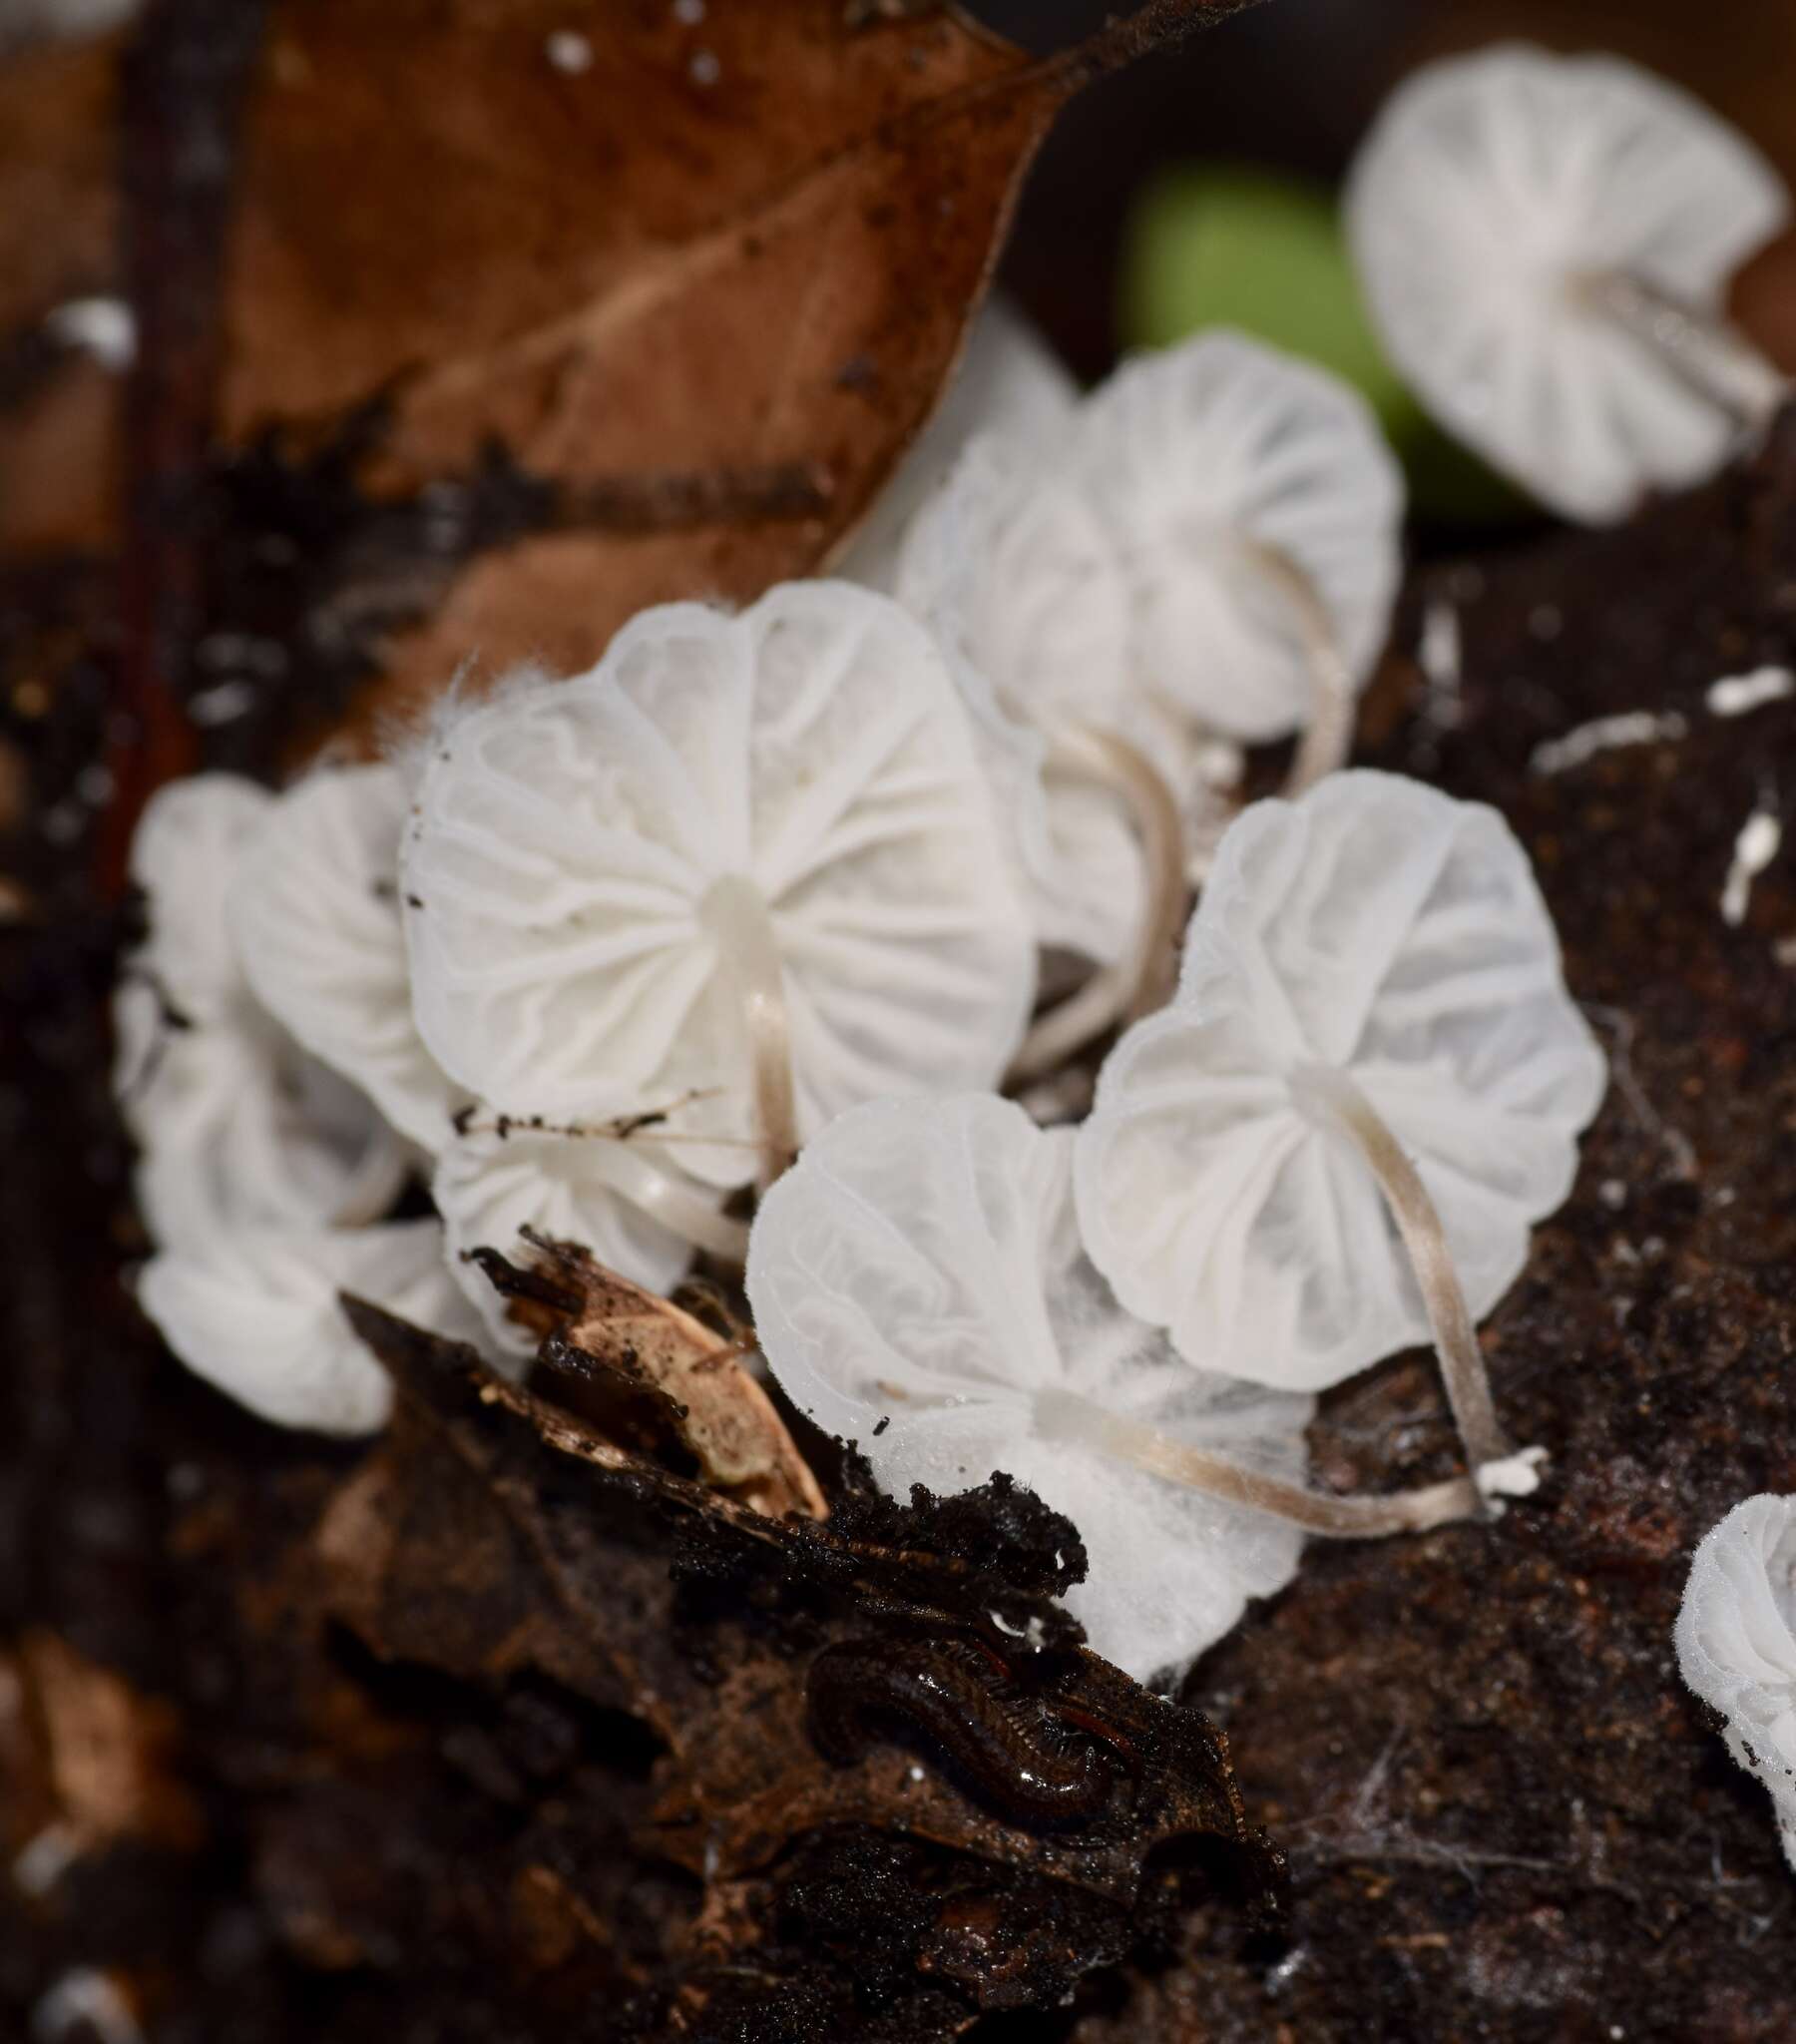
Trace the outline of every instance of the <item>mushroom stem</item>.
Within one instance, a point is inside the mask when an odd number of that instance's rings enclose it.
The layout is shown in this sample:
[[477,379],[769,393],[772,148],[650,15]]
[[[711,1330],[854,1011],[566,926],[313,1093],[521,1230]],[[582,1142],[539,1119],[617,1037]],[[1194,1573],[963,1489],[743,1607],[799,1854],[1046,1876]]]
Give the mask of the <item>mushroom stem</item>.
[[1477,1518],[1484,1508],[1480,1492],[1471,1479],[1459,1478],[1388,1496],[1330,1496],[1241,1466],[1066,1392],[1048,1391],[1037,1396],[1037,1425],[1046,1437],[1076,1440],[1159,1477],[1288,1521],[1315,1535],[1347,1539],[1382,1538]]
[[1019,1084],[1057,1068],[1075,1051],[1113,1026],[1161,1006],[1169,993],[1177,940],[1186,905],[1185,853],[1182,823],[1176,799],[1162,774],[1141,751],[1116,733],[1083,724],[1059,726],[1049,741],[1047,771],[1093,784],[1121,797],[1138,838],[1145,870],[1145,892],[1140,919],[1127,953],[1114,965],[1097,970],[1074,994],[1034,1022],[1010,1069],[1009,1081]]
[[1343,653],[1332,615],[1313,578],[1287,551],[1275,545],[1243,534],[1237,540],[1239,556],[1248,569],[1281,603],[1296,624],[1313,690],[1312,712],[1304,728],[1281,792],[1292,799],[1347,763],[1355,726],[1356,694],[1352,672]]
[[793,1162],[798,1146],[788,1018],[781,963],[767,903],[756,885],[740,875],[727,875],[713,883],[703,899],[702,914],[742,1008],[751,1060],[756,1126],[762,1152],[758,1188],[763,1193]]
[[622,1138],[603,1138],[611,1143],[606,1176],[616,1193],[689,1243],[721,1260],[740,1267],[746,1260],[748,1225],[720,1214],[701,1197],[660,1167]]
[[1582,280],[1584,301],[1658,356],[1688,386],[1747,429],[1761,426],[1790,395],[1791,382],[1746,336],[1724,318],[1690,304],[1631,271],[1605,271]]
[[1312,1066],[1292,1078],[1307,1111],[1351,1141],[1376,1177],[1404,1244],[1422,1295],[1439,1358],[1445,1389],[1476,1480],[1491,1472],[1481,1489],[1514,1488],[1515,1452],[1497,1418],[1482,1351],[1440,1216],[1417,1171],[1396,1138],[1357,1083],[1344,1070]]

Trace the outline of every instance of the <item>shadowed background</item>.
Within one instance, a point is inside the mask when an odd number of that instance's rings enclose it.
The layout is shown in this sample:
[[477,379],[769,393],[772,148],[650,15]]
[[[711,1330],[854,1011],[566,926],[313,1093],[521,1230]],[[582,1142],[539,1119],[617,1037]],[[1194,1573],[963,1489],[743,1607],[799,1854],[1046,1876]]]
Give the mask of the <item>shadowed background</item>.
[[[1683,0],[1466,0],[1449,8],[1433,0],[1267,0],[1171,52],[1098,85],[1069,110],[1050,139],[1028,185],[1004,273],[1009,286],[1086,377],[1100,373],[1115,351],[1118,255],[1129,204],[1155,174],[1182,162],[1235,163],[1335,182],[1385,94],[1414,66],[1434,56],[1519,36],[1568,52],[1606,50],[1627,56],[1684,86],[1742,128],[1796,185],[1796,9],[1785,0],[1720,0],[1696,9]],[[1796,238],[1786,238],[1741,280],[1738,308],[1761,341],[1784,363],[1796,361]],[[1037,48],[1054,47],[1094,27],[1108,11],[1098,0],[973,0],[972,10],[990,25]]]

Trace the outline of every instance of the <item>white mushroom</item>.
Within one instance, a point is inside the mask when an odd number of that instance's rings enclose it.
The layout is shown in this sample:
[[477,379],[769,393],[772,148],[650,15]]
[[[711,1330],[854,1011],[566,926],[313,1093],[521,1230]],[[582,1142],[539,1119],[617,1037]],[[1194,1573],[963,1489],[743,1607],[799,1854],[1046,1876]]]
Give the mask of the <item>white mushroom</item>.
[[444,1221],[452,1272],[480,1314],[493,1341],[517,1354],[533,1353],[537,1340],[508,1318],[505,1301],[468,1254],[487,1247],[514,1258],[526,1228],[544,1239],[579,1243],[610,1271],[658,1294],[671,1290],[687,1272],[694,1243],[739,1265],[746,1245],[742,1225],[717,1215],[718,1194],[687,1179],[675,1163],[655,1153],[651,1136],[604,1126],[587,1131],[514,1124],[482,1117],[444,1147],[432,1185],[433,1199]]
[[[1039,940],[1113,966],[1127,956],[1156,876],[1144,863],[1142,842],[1114,781],[1088,757],[1092,734],[1106,734],[1133,751],[1170,790],[1192,785],[1193,737],[1164,705],[1130,684],[1128,588],[1099,513],[1057,469],[1048,447],[1026,448],[986,436],[975,441],[909,527],[897,574],[898,597],[997,692],[1002,710],[1043,733],[1056,748],[1047,765],[1049,859],[1033,901]],[[1183,846],[1174,825],[1168,893],[1182,898]],[[1176,818],[1176,802],[1159,796]]]
[[302,1046],[366,1092],[394,1127],[434,1156],[452,1136],[454,1117],[470,1103],[425,1050],[413,1017],[405,941],[398,897],[398,853],[409,798],[403,775],[392,766],[376,765],[317,771],[277,797],[230,881],[227,904],[230,929],[253,994]]
[[1023,316],[1000,298],[990,298],[975,318],[962,355],[936,411],[895,471],[835,569],[836,574],[889,593],[893,590],[905,530],[914,514],[946,477],[966,445],[977,435],[992,434],[1029,448],[1053,436],[1070,417],[1078,401],[1078,387],[1069,370]]
[[406,1173],[405,1149],[358,1092],[302,1051],[254,999],[230,941],[225,910],[226,884],[268,817],[273,799],[264,789],[229,775],[208,774],[172,783],[151,799],[134,840],[131,871],[147,898],[149,937],[127,964],[115,1002],[119,1053],[116,1084],[125,1119],[141,1149],[137,1193],[149,1230],[161,1247],[203,1248],[214,1230],[254,1225],[305,1226],[370,1220],[388,1208]]
[[1786,1858],[1796,1870],[1796,1498],[1762,1493],[1733,1508],[1700,1542],[1693,1560],[1674,1635],[1680,1671],[1690,1691],[1723,1715],[1728,1751],[1771,1792]]
[[1071,1200],[1069,1131],[1041,1132],[1015,1104],[978,1095],[862,1106],[829,1126],[764,1202],[751,1234],[747,1281],[760,1347],[785,1392],[826,1429],[857,1440],[885,1486],[902,1496],[913,1481],[954,1494],[1005,1470],[1073,1519],[1087,1546],[1091,1573],[1065,1599],[1100,1653],[1141,1678],[1189,1661],[1236,1623],[1249,1597],[1271,1595],[1295,1573],[1303,1535],[1289,1523],[1114,1459],[1102,1446],[1107,1415],[1286,1485],[1301,1477],[1310,1400],[1187,1369],[1158,1335],[1121,1311],[1080,1248]]
[[1295,1389],[1321,1389],[1432,1332],[1474,1470],[1492,1465],[1487,1484],[1530,1487],[1497,1424],[1473,1327],[1522,1271],[1532,1224],[1564,1201],[1576,1170],[1577,1138],[1604,1092],[1604,1059],[1564,985],[1556,935],[1525,853],[1498,813],[1396,776],[1358,771],[1330,776],[1298,801],[1256,803],[1228,830],[1190,929],[1176,1002],[1123,1036],[1100,1075],[1096,1108],[1079,1136],[1075,1177],[1089,1251],[1130,1311],[1166,1328],[1187,1361]]
[[1255,744],[1305,729],[1309,754],[1298,786],[1340,762],[1351,734],[1352,702],[1384,645],[1400,573],[1401,477],[1367,404],[1340,379],[1236,333],[1213,330],[1177,347],[1128,360],[1085,402],[1073,444],[1075,471],[1121,554],[1131,595],[1131,655],[1138,686],[1229,738]]
[[[1071,943],[1109,970],[1075,1012],[1086,1036],[1153,1004],[1185,897],[1184,867],[1207,856],[1214,807],[1194,765],[1205,731],[1252,743],[1304,729],[1290,783],[1295,791],[1341,764],[1350,745],[1354,701],[1384,640],[1398,576],[1402,485],[1366,406],[1334,379],[1239,336],[1220,332],[1127,364],[1084,402],[1069,431],[1029,452],[998,440],[974,442],[945,486],[912,523],[897,580],[900,597],[997,689],[1003,708],[1047,734],[1052,858],[1038,921],[1044,941]],[[1038,1071],[1080,1039],[1060,1015],[1043,1042],[1032,1039],[1018,1072]]]
[[448,1274],[439,1224],[424,1221],[345,1230],[251,1228],[219,1232],[203,1250],[169,1250],[151,1259],[139,1277],[138,1299],[178,1357],[191,1369],[261,1417],[281,1425],[349,1436],[371,1432],[384,1423],[391,1405],[391,1380],[353,1333],[340,1307],[339,1293],[352,1292],[450,1338],[473,1338],[479,1322]]
[[1560,57],[1516,43],[1422,68],[1392,96],[1363,147],[1349,181],[1345,211],[1355,258],[1373,316],[1396,363],[1424,401],[1452,431],[1567,517],[1601,524],[1624,517],[1647,490],[1691,484],[1719,466],[1742,423],[1757,424],[1783,399],[1785,380],[1722,322],[1729,275],[1785,225],[1788,195],[1767,162],[1740,136],[1684,93],[1614,56]]
[[1016,1050],[1034,997],[1035,952],[970,717],[942,654],[896,603],[845,583],[781,586],[736,619],[690,603],[646,612],[618,635],[598,669],[566,683],[525,685],[447,725],[424,771],[402,853],[402,893],[419,1029],[436,1059],[460,1084],[509,1112],[588,1124],[645,1108],[671,1111],[663,1142],[692,1171],[722,1185],[777,1171],[797,1141],[855,1100],[939,1084],[991,1084]]
[[1066,1599],[1099,1651],[1139,1677],[1185,1664],[1235,1624],[1248,1597],[1270,1595],[1294,1573],[1303,1532],[1363,1538],[1436,1525],[1476,1508],[1473,1487],[1460,1481],[1393,1498],[1327,1497],[1301,1487],[1311,1398],[1188,1367],[1158,1333],[1122,1309],[1080,1245],[1071,1191],[1071,1131],[1039,1131],[1019,1107],[986,1094],[866,1104],[829,1126],[764,1201],[751,1235],[746,1282],[762,1352],[788,1395],[824,1428],[856,1440],[887,1487],[901,1494],[912,1481],[949,1494],[982,1484],[996,1469],[1012,1474],[1074,1520],[1089,1550],[1090,1574]]

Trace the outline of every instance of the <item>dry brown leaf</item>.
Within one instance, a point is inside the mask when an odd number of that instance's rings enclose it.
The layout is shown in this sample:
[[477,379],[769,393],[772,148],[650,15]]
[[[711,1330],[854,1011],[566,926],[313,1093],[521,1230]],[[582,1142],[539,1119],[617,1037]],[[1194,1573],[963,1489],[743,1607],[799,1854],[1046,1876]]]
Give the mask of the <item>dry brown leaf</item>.
[[[370,711],[390,711],[436,693],[470,657],[488,672],[526,656],[586,664],[632,612],[671,597],[743,598],[817,565],[848,532],[934,403],[956,354],[1031,152],[1090,60],[1033,61],[948,8],[856,26],[842,0],[732,0],[699,16],[651,0],[286,0],[275,8],[248,114],[228,267],[223,427],[239,441],[273,425],[325,436],[377,396],[386,410],[358,471],[370,492],[399,497],[473,472],[492,449],[561,492],[562,526],[473,561],[432,623],[396,641]],[[728,508],[589,525],[582,506],[591,486],[678,484],[704,479]],[[1168,0],[1166,20],[1205,11],[1205,0]]]

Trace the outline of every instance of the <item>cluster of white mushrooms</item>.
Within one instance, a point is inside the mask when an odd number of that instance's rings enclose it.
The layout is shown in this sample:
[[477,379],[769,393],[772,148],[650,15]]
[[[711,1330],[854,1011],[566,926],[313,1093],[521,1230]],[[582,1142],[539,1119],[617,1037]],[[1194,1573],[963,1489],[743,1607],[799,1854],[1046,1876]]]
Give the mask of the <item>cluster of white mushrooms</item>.
[[[1335,773],[1299,800],[1255,803],[1225,835],[1191,923],[1176,998],[1124,1034],[1101,1070],[1096,1108],[1079,1129],[1038,1130],[1020,1107],[986,1093],[863,1106],[830,1125],[763,1200],[750,1243],[746,1284],[763,1353],[792,1400],[833,1431],[857,1438],[884,1483],[961,1490],[1004,1467],[1073,1517],[1087,1543],[1092,1573],[1069,1600],[1098,1650],[1141,1678],[1184,1665],[1294,1572],[1304,1532],[1364,1538],[1477,1515],[1486,1495],[1532,1489],[1535,1457],[1514,1454],[1497,1425],[1473,1325],[1520,1272],[1532,1223],[1564,1201],[1576,1167],[1576,1138],[1604,1092],[1604,1061],[1562,983],[1556,938],[1523,852],[1496,812],[1384,773]],[[1310,1395],[1433,1332],[1475,1476],[1388,1498],[1339,1498],[1301,1488]]]
[[[1499,1426],[1475,1329],[1523,1268],[1531,1227],[1565,1199],[1605,1080],[1524,852],[1497,813],[1388,774],[1345,770],[1357,698],[1384,644],[1399,573],[1400,477],[1363,403],[1329,376],[1226,331],[1130,363],[1082,399],[1032,336],[997,314],[975,336],[970,370],[835,579],[780,586],[738,616],[687,603],[642,613],[583,677],[523,674],[462,700],[380,764],[324,766],[277,796],[222,775],[169,787],[147,812],[135,855],[151,928],[120,989],[121,1095],[142,1151],[146,1308],[189,1364],[271,1419],[350,1434],[381,1423],[389,1391],[336,1308],[347,1287],[526,1367],[529,1344],[466,1252],[515,1249],[521,1229],[580,1242],[635,1282],[667,1290],[699,1255],[741,1268],[765,1362],[795,1405],[863,1448],[884,1484],[961,1491],[1006,1469],[1074,1518],[1092,1563],[1071,1601],[1097,1648],[1142,1679],[1175,1673],[1293,1573],[1305,1535],[1387,1535],[1487,1513],[1539,1479]],[[1370,296],[1397,355],[1447,421],[1573,516],[1617,516],[1642,489],[1712,468],[1771,385],[1712,315],[1720,280],[1782,205],[1762,165],[1696,107],[1622,66],[1507,50],[1426,72],[1396,97],[1355,172],[1349,207]],[[1338,1498],[1304,1486],[1312,1394],[1432,1337],[1467,1453],[1467,1476],[1393,1497]],[[1122,1023],[1083,1124],[1043,1127],[1065,1095],[1032,1086]],[[1292,739],[1285,798],[1239,806],[1242,747]]]

